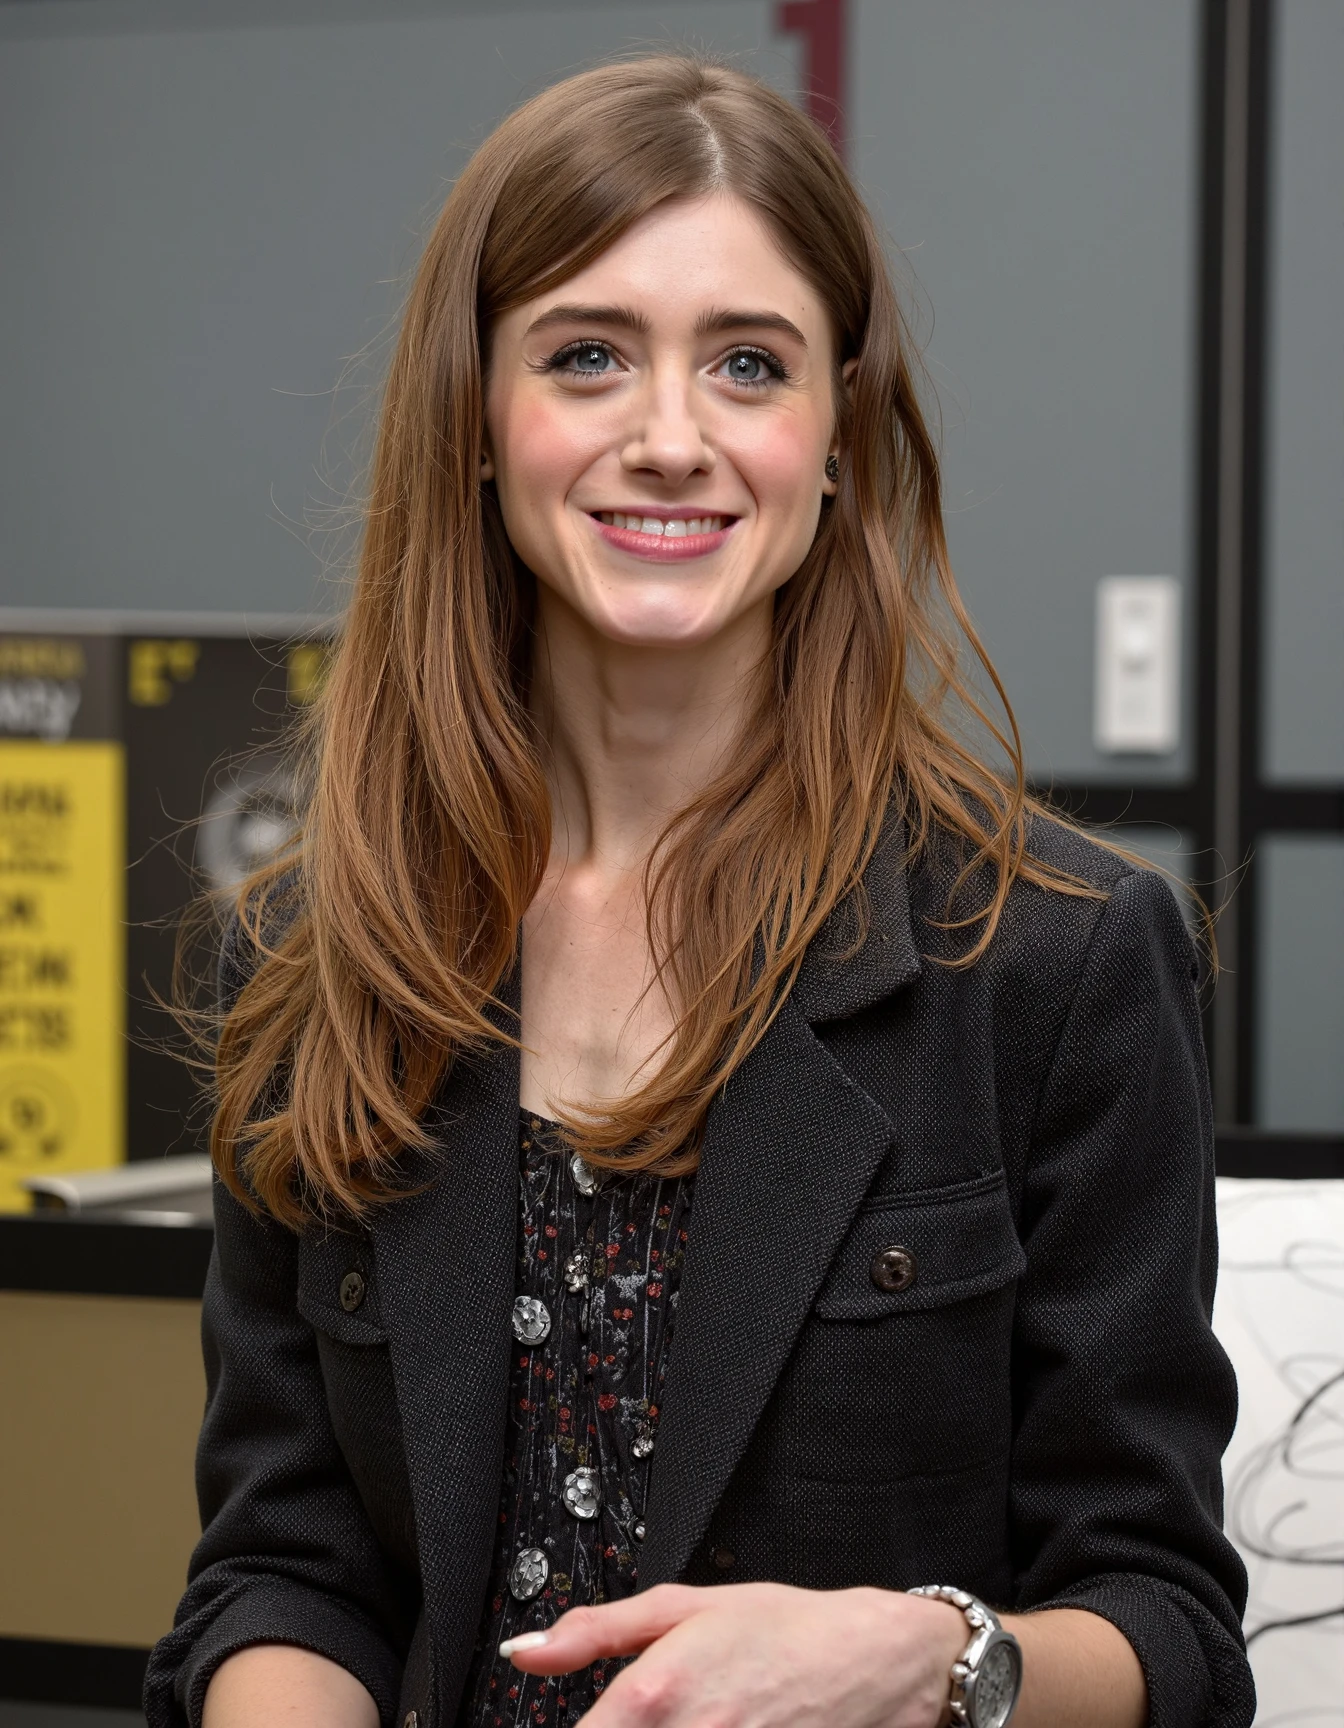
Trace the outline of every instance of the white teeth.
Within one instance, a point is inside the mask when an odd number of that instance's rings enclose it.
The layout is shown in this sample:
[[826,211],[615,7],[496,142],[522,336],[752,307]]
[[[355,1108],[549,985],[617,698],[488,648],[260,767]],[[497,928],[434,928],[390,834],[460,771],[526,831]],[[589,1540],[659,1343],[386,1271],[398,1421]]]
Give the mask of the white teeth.
[[680,537],[721,532],[724,518],[718,516],[684,519],[664,519],[612,511],[597,513],[599,520],[609,526],[659,537]]

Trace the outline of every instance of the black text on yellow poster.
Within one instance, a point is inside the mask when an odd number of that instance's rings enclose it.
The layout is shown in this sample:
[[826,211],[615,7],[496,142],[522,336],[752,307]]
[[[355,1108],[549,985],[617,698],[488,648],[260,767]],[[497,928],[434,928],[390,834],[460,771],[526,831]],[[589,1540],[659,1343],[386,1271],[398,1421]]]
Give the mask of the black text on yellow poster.
[[0,1211],[26,1210],[30,1202],[21,1182],[26,1176],[109,1166],[124,1158],[124,757],[121,745],[103,741],[49,743],[0,741]]

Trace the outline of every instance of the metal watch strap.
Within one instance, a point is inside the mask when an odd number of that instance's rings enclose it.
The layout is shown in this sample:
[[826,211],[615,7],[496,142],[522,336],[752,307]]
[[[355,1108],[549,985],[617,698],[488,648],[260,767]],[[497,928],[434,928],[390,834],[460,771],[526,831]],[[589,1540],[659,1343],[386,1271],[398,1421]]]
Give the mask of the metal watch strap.
[[[1021,1681],[1021,1653],[1017,1640],[1006,1630],[993,1610],[968,1592],[949,1584],[912,1587],[907,1593],[948,1603],[962,1611],[971,1632],[970,1642],[960,1658],[951,1667],[950,1713],[957,1728],[1005,1728],[1015,1709]],[[980,1707],[979,1684],[991,1651],[995,1651],[994,1676],[990,1686],[995,1698],[987,1711]],[[1012,1677],[1007,1683],[1007,1697],[1002,1669],[1010,1657]]]

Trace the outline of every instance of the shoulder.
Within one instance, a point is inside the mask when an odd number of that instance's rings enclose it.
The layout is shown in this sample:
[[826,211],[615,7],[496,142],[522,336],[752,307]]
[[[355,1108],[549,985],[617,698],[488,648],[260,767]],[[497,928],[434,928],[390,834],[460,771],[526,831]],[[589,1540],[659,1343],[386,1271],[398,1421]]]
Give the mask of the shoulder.
[[1028,820],[1027,849],[1030,856],[1050,868],[1075,877],[1095,889],[1108,890],[1126,877],[1137,874],[1154,874],[1135,865],[1097,835],[1051,814],[1036,813]]
[[[985,954],[964,972],[967,984],[1049,1017],[1049,1008],[1065,1011],[1088,974],[1100,973],[1122,989],[1125,975],[1166,971],[1190,982],[1198,970],[1195,951],[1174,893],[1162,873],[1130,859],[1078,827],[1046,814],[1032,816],[1027,833],[1027,855],[1055,881],[1043,883],[1020,873],[1011,886]],[[946,927],[984,907],[992,886],[981,872],[969,879],[949,905],[964,860],[948,838],[933,838],[910,870],[911,905],[918,940],[927,959],[942,968],[954,963],[979,936],[979,924]]]
[[1026,880],[1016,881],[1009,900],[1016,921],[1040,942],[1067,928],[1086,933],[1090,950],[1109,949],[1132,940],[1168,946],[1184,967],[1194,964],[1195,950],[1169,877],[1143,860],[1129,857],[1085,831],[1056,818],[1045,815],[1034,817],[1028,831],[1028,855],[1050,870],[1077,883],[1080,893],[1040,887]]

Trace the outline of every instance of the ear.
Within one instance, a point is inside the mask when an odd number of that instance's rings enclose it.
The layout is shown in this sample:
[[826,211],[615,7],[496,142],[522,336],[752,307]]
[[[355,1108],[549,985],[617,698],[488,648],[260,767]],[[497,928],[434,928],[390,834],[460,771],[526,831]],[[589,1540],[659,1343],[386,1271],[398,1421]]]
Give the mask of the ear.
[[495,468],[494,461],[487,442],[483,439],[479,477],[480,484],[484,484],[495,479]]
[[[855,356],[843,363],[841,370],[841,382],[842,388],[848,389],[858,365],[858,357]],[[834,496],[838,490],[838,483],[824,477],[822,488],[824,495]],[[828,459],[833,456],[839,458],[842,452],[841,445],[838,438],[833,438],[827,453]]]

